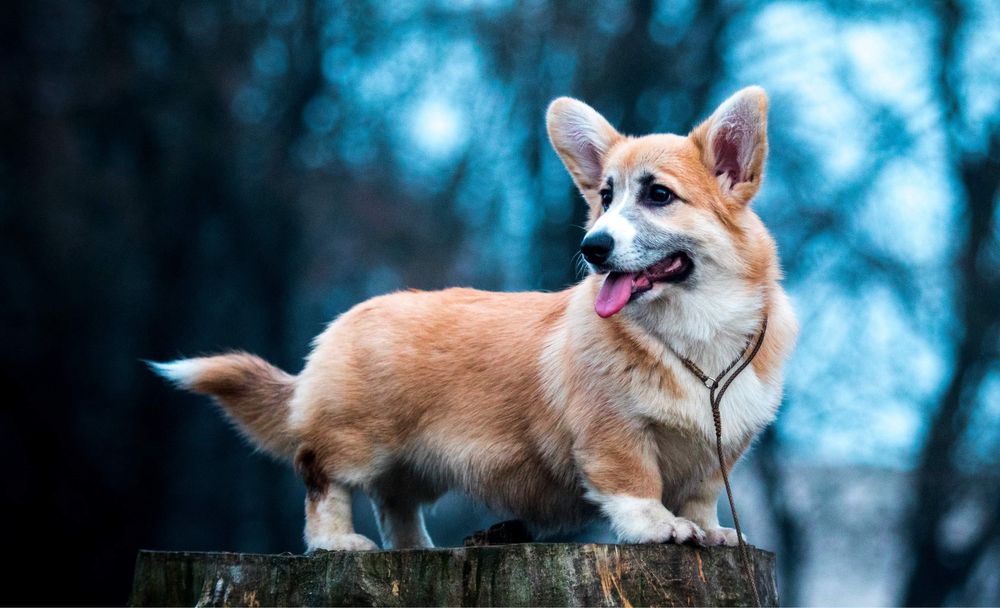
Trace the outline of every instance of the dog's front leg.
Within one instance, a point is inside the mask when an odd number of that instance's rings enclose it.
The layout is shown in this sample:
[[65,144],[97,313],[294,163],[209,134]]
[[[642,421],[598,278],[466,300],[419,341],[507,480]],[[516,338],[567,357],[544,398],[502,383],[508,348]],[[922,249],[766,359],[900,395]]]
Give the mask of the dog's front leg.
[[606,422],[587,431],[577,445],[576,456],[584,475],[588,499],[597,504],[608,519],[619,540],[625,543],[705,542],[705,534],[698,525],[687,519],[676,516],[661,503],[662,481],[656,462],[652,442],[642,430],[628,430],[626,425],[610,424]]
[[680,515],[698,524],[705,531],[705,545],[719,545],[736,546],[738,542],[736,529],[721,526],[718,519],[717,508],[718,497],[724,485],[721,476],[717,474],[701,481],[679,511]]

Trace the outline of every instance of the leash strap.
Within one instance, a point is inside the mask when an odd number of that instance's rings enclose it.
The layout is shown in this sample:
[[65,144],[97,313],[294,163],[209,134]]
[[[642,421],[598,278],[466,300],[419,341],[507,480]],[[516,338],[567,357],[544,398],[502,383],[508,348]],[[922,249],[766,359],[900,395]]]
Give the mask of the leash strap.
[[[738,539],[738,543],[745,576],[752,590],[756,606],[760,607],[761,603],[747,548],[741,529],[725,462],[722,444],[721,399],[733,381],[753,360],[761,348],[767,328],[767,317],[765,316],[756,338],[749,338],[739,356],[733,360],[717,378],[713,378],[704,373],[699,367],[690,360],[674,352],[684,366],[696,376],[709,390],[709,395],[715,429],[717,454]],[[736,369],[731,375],[727,376],[735,367]]]

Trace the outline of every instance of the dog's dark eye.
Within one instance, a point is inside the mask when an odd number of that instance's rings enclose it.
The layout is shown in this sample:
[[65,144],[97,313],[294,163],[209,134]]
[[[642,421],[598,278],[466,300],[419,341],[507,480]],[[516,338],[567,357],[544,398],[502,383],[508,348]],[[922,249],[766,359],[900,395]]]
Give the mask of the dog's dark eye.
[[608,188],[600,190],[601,204],[605,212],[611,204],[613,197],[613,192]]
[[676,199],[676,195],[669,189],[664,186],[657,184],[655,184],[650,187],[649,196],[650,201],[658,205],[665,205],[671,203]]

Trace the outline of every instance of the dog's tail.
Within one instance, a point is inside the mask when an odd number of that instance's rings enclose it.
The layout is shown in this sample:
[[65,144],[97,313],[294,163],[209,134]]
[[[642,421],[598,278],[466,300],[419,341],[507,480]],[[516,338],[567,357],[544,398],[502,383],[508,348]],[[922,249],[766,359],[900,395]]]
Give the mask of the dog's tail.
[[288,420],[290,403],[295,389],[296,377],[288,374],[253,355],[241,351],[217,356],[182,359],[165,363],[148,362],[152,370],[178,387],[192,392],[211,396],[216,400],[243,435],[260,448],[278,457],[291,457],[299,442],[289,427]]

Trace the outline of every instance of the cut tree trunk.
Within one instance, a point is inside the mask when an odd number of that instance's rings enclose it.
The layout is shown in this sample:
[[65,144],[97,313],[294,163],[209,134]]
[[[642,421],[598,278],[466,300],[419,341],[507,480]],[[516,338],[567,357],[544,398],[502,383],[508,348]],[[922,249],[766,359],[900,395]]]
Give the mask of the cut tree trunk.
[[[720,606],[753,605],[753,594],[744,577],[737,549],[658,545],[550,544],[539,543],[423,550],[323,552],[309,556],[141,551],[138,557],[131,602],[135,606],[163,605],[336,606],[678,606]],[[750,553],[762,606],[777,605],[773,554],[751,547]]]

